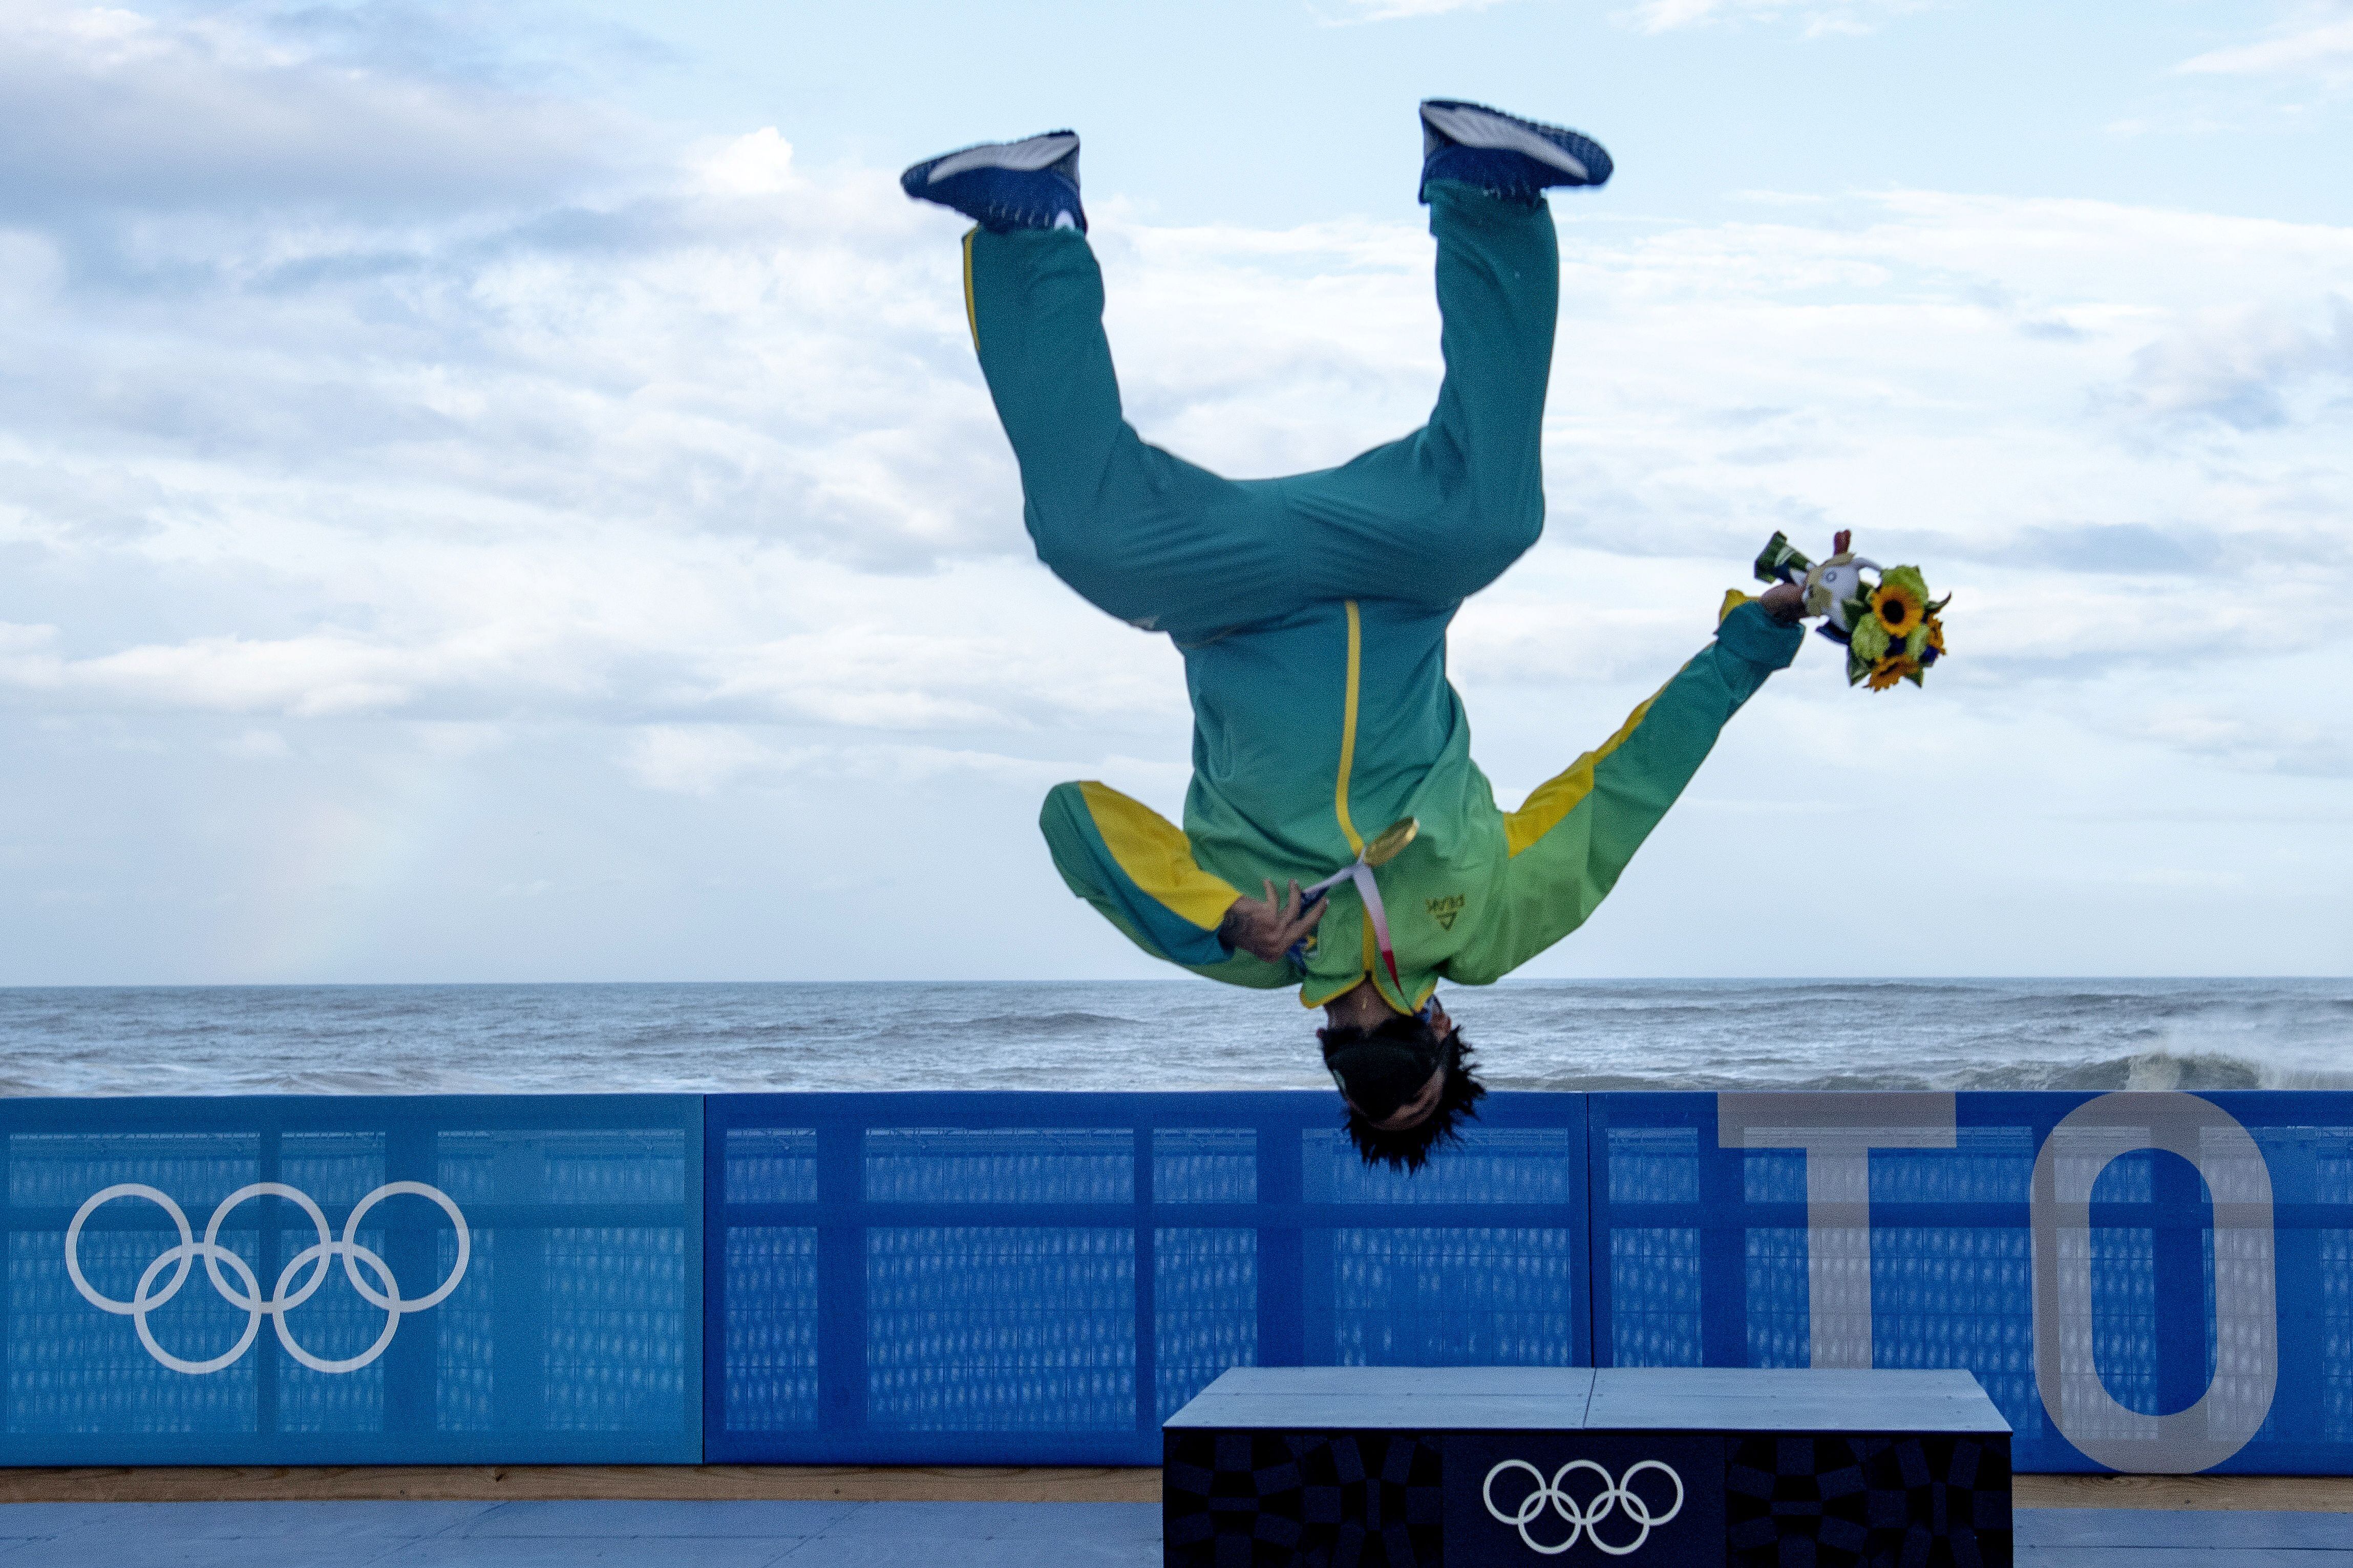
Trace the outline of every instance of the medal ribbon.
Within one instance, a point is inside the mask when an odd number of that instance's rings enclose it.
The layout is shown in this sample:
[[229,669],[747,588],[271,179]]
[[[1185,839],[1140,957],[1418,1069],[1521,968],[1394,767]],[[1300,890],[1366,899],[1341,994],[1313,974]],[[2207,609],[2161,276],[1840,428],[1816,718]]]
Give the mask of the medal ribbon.
[[1359,893],[1375,933],[1380,955],[1400,998],[1405,994],[1394,957],[1386,910],[1375,878],[1374,869],[1360,854],[1357,859],[1347,867],[1304,890],[1302,907],[1323,896],[1344,881],[1353,881]]

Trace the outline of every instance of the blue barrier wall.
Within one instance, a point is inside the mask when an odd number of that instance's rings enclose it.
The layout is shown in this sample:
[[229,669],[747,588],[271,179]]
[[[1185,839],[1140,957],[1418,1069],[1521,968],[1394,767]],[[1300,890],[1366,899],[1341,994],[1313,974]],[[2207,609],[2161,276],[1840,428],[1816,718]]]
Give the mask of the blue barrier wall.
[[0,1299],[0,1458],[12,1464],[693,1461],[701,1458],[701,1100],[692,1097],[612,1097],[26,1100],[0,1102],[0,1223],[7,1269]]
[[1157,1464],[1159,1421],[1230,1364],[1586,1364],[1590,1361],[1584,1096],[1499,1095],[1463,1146],[1412,1179],[1367,1171],[1338,1135],[1331,1094],[1069,1094],[712,1096],[707,1102],[706,1456],[712,1461]]
[[2353,1094],[1494,1094],[1468,1140],[1414,1179],[1365,1170],[1337,1132],[1333,1096],[1320,1092],[0,1101],[0,1463],[632,1461],[1153,1463],[1159,1420],[1229,1364],[1663,1364],[1968,1367],[2013,1422],[2021,1469],[2353,1474]]

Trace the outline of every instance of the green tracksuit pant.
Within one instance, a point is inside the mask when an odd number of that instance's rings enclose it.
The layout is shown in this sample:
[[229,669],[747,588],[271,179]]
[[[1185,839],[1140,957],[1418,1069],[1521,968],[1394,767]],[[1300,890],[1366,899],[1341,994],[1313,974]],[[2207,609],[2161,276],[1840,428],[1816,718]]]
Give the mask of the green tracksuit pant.
[[1559,263],[1549,213],[1441,183],[1430,190],[1447,374],[1434,415],[1425,428],[1330,469],[1271,479],[1230,480],[1146,444],[1125,421],[1102,320],[1102,279],[1087,241],[1072,229],[968,236],[968,299],[982,369],[1020,467],[1027,524],[1042,561],[1089,601],[1115,616],[1187,644],[1346,598],[1402,600],[1437,608],[1451,606],[1492,581],[1538,538],[1543,516],[1539,438],[1554,331]]

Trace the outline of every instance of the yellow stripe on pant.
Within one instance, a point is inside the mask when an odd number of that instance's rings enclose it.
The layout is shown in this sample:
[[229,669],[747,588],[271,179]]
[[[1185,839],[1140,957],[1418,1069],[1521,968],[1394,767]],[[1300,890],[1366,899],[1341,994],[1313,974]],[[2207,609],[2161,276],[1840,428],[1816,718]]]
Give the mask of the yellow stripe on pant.
[[964,236],[962,245],[964,293],[967,312],[968,326],[976,353],[979,352],[976,319],[976,305],[974,278],[973,240],[979,230],[976,226]]

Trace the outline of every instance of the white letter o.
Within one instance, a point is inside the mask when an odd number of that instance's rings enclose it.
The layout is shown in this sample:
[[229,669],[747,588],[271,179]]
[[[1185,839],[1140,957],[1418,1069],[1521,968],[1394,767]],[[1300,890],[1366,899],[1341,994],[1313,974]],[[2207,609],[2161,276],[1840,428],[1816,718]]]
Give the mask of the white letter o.
[[[2236,1454],[2258,1431],[2272,1406],[2279,1371],[2273,1194],[2266,1162],[2245,1128],[2224,1110],[2198,1096],[2176,1092],[2117,1092],[2088,1101],[2060,1121],[2037,1155],[2031,1191],[2034,1342],[2037,1383],[2043,1404],[2061,1433],[2094,1461],[2117,1470],[2179,1474],[2208,1470]],[[2216,1368],[2199,1401],[2176,1414],[2154,1416],[2127,1409],[2109,1395],[2099,1376],[2093,1331],[2090,1197],[2095,1180],[2113,1159],[2144,1148],[2162,1149],[2189,1162],[2204,1178],[2212,1203]]]

